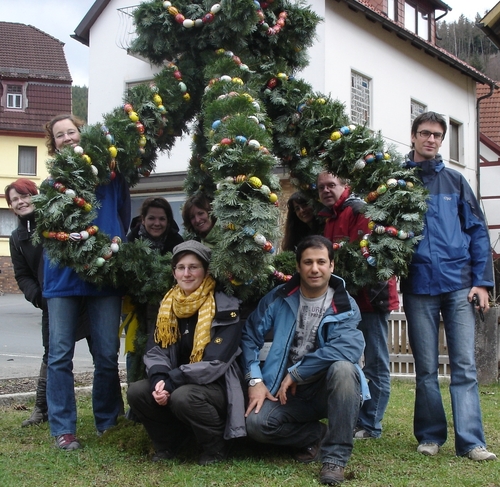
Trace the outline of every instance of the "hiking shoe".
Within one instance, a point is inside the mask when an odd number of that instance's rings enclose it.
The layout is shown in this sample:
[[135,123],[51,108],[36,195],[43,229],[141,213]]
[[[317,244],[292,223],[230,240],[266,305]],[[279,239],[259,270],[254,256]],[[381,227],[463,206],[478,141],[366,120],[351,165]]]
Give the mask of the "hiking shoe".
[[323,463],[322,469],[320,473],[320,481],[322,484],[333,485],[340,484],[345,480],[344,475],[344,467],[331,463]]
[[494,454],[488,451],[485,447],[479,446],[474,448],[466,454],[467,457],[472,460],[477,461],[487,461],[496,460],[497,456]]
[[319,440],[314,443],[309,445],[293,455],[293,458],[298,462],[306,464],[314,462],[320,459],[322,441],[327,431],[327,426],[323,423],[321,423],[321,431]]
[[72,434],[64,434],[56,437],[56,447],[63,450],[69,451],[79,449],[81,448],[81,445],[77,438]]
[[353,438],[356,439],[369,439],[374,438],[370,433],[363,428],[358,426],[354,430]]
[[227,459],[228,451],[229,449],[225,448],[220,451],[213,453],[203,452],[200,456],[198,461],[198,465],[205,466],[221,462]]
[[439,451],[439,445],[435,443],[420,443],[417,448],[417,452],[418,452],[424,455],[431,456],[436,456]]
[[44,422],[48,421],[48,415],[46,410],[44,411],[36,406],[35,406],[31,415],[28,419],[24,420],[21,424],[22,427],[25,427],[33,425],[38,425]]
[[155,463],[164,460],[169,460],[173,458],[174,458],[175,454],[172,453],[168,450],[160,450],[156,451],[151,460],[151,461]]

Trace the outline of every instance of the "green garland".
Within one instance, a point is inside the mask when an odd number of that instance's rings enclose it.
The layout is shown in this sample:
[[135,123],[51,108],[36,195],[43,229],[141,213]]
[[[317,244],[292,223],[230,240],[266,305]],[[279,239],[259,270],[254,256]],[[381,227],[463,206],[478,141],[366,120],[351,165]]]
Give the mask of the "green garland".
[[306,4],[277,1],[260,5],[252,0],[223,0],[213,13],[213,3],[204,1],[195,3],[180,0],[176,2],[151,1],[141,4],[134,13],[137,37],[131,49],[156,64],[167,64],[151,83],[129,89],[123,105],[104,117],[104,123],[83,128],[79,148],[65,148],[48,162],[50,177],[41,187],[41,194],[34,198],[38,220],[37,233],[53,262],[74,268],[82,278],[99,285],[125,286],[138,302],[157,302],[172,283],[169,255],[162,257],[141,240],[126,244],[92,226],[98,204],[94,193],[95,185],[108,183],[120,172],[131,187],[153,170],[158,152],[171,149],[177,137],[187,131],[188,124],[195,120],[196,130],[185,188],[188,196],[202,190],[213,199],[213,213],[217,220],[218,242],[213,251],[210,271],[227,289],[248,303],[257,299],[278,282],[287,278],[275,263],[276,243],[280,236],[276,203],[280,190],[279,180],[272,171],[279,162],[289,167],[294,185],[309,194],[311,201],[317,206],[316,176],[324,168],[350,180],[353,191],[369,200],[365,215],[382,228],[395,227],[405,239],[373,231],[362,250],[358,242],[345,244],[336,252],[336,272],[344,277],[350,290],[394,275],[403,276],[421,231],[426,195],[412,171],[401,168],[400,156],[384,145],[380,135],[373,135],[367,128],[350,126],[342,104],[312,90],[311,85],[295,78],[295,73],[307,64],[306,48],[313,44],[315,28],[320,19]]

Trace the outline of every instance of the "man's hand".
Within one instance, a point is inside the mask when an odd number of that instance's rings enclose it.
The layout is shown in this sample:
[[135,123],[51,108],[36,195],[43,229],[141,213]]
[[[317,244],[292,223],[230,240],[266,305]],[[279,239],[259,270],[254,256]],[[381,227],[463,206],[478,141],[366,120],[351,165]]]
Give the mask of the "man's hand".
[[164,380],[160,380],[155,386],[155,390],[152,393],[153,397],[157,403],[158,405],[163,406],[167,405],[168,400],[170,396],[170,393],[164,389],[165,384]]
[[249,401],[247,409],[245,413],[245,418],[254,410],[255,414],[259,413],[260,410],[266,398],[272,401],[277,401],[278,399],[271,395],[264,382],[260,382],[254,386],[248,388],[248,395]]
[[290,374],[288,373],[283,380],[279,389],[276,395],[277,399],[279,399],[281,404],[282,405],[286,404],[287,400],[287,391],[290,387],[290,393],[294,396],[296,392],[297,384],[292,378]]
[[481,287],[472,287],[468,295],[468,301],[472,303],[474,294],[477,294],[478,299],[479,303],[479,306],[476,306],[476,309],[480,309],[484,312],[489,310],[489,299],[488,292],[486,287]]

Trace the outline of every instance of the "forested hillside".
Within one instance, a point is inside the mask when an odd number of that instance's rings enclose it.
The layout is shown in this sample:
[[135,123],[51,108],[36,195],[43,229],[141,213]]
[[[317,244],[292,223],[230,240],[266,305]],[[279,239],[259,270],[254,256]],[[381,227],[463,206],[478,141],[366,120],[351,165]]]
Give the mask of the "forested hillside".
[[500,56],[497,48],[476,24],[483,17],[477,14],[475,20],[470,20],[461,15],[457,21],[451,22],[442,21],[437,23],[437,45],[469,64],[493,79],[500,80]]
[[72,86],[72,111],[74,115],[87,122],[88,110],[88,87],[84,86]]

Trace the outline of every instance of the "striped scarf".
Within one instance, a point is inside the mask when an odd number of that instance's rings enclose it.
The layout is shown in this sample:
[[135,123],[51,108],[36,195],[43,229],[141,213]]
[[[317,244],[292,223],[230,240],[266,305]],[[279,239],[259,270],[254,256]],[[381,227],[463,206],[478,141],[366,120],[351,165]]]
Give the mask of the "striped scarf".
[[198,319],[195,330],[193,341],[193,348],[190,357],[190,363],[199,362],[202,358],[205,347],[210,341],[210,331],[213,319],[215,315],[215,301],[214,297],[215,281],[210,275],[207,275],[197,290],[186,296],[178,285],[175,286],[166,294],[161,303],[156,325],[154,338],[156,343],[159,343],[164,348],[177,342],[180,338],[180,334],[178,324],[178,318],[187,318],[193,316],[198,310]]

